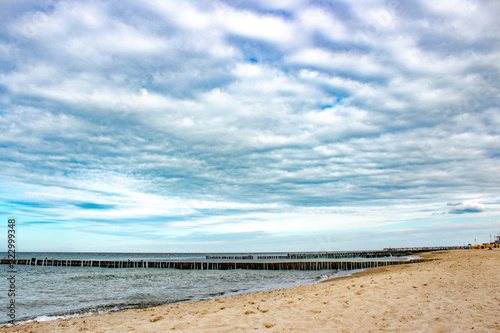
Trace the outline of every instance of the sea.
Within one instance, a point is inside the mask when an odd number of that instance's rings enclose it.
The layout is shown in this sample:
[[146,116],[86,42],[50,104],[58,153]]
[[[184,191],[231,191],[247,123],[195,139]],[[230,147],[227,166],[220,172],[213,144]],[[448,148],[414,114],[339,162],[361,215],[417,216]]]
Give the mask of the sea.
[[[37,266],[15,265],[15,284],[16,324],[33,320],[41,321],[136,308],[143,308],[179,302],[195,301],[278,289],[314,283],[339,276],[351,274],[352,272],[329,270],[310,271],[292,270],[186,270],[159,268],[116,268]],[[17,259],[43,258],[93,260],[132,260],[205,261],[206,255],[215,255],[207,253],[59,253],[25,252],[16,254]],[[2,302],[0,317],[0,324],[6,324],[9,320],[7,306],[10,283],[8,279],[12,274],[8,265],[0,265],[0,290]],[[267,255],[262,253],[224,253],[228,256],[253,255]],[[287,253],[273,253],[268,255],[283,255]],[[7,257],[6,253],[0,253],[1,257]],[[363,260],[357,258],[344,260]]]

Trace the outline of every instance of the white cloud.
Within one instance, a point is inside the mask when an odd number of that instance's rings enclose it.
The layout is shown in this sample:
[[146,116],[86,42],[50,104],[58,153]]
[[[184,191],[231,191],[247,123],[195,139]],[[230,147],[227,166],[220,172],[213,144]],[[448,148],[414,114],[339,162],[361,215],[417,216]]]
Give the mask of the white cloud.
[[463,202],[465,203],[457,204],[448,204],[448,205],[453,207],[450,211],[449,213],[454,214],[475,213],[483,212],[485,210],[485,206],[483,204],[476,202]]
[[[439,215],[451,218],[496,216],[500,211],[498,193],[499,112],[498,51],[495,34],[498,8],[491,2],[475,2],[468,15],[469,4],[432,3],[408,4],[365,1],[328,6],[297,1],[255,3],[149,2],[140,6],[126,2],[117,8],[102,2],[61,1],[50,7],[39,6],[29,9],[13,3],[0,34],[0,56],[5,68],[0,76],[1,183],[16,193],[15,200],[0,195],[4,206],[35,219],[54,219],[81,228],[91,222],[95,210],[80,207],[70,200],[104,205],[97,222],[129,233],[128,220],[144,218],[142,231],[161,227],[161,235],[186,235],[192,232],[264,232],[276,235],[283,231],[299,233],[357,229],[391,228],[400,221],[409,225],[394,226],[394,230],[414,230],[422,222]],[[44,206],[28,205],[47,193]],[[449,208],[445,202],[461,203]]]
[[344,24],[343,22],[335,17],[330,13],[321,8],[316,8],[307,8],[298,12],[298,20],[303,29],[310,33],[310,34],[319,33],[329,39],[335,41],[341,41],[346,40],[349,36],[348,28]]
[[280,45],[286,45],[290,43],[293,43],[296,36],[293,25],[287,22],[281,18],[268,15],[260,15],[247,11],[235,10],[230,7],[221,6],[217,10],[215,14],[218,20],[224,27],[227,33],[232,33],[247,37],[259,39],[276,43]]
[[315,48],[300,51],[297,53],[290,56],[287,61],[294,64],[317,67],[321,69],[332,70],[342,73],[348,72],[363,76],[386,75],[391,71],[378,63],[377,59],[367,55],[352,53],[335,53],[328,50]]

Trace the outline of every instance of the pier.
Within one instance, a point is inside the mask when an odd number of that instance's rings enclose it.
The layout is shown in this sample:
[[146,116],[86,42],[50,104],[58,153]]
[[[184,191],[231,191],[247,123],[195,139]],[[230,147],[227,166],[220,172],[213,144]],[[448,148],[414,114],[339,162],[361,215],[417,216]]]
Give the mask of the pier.
[[171,261],[158,261],[142,260],[138,261],[108,260],[74,260],[42,259],[32,258],[30,259],[1,259],[0,264],[8,264],[38,266],[86,267],[117,268],[151,268],[174,269],[216,270],[244,269],[261,270],[351,270],[371,268],[375,267],[418,263],[428,261],[430,259],[390,260],[366,261],[284,261],[277,262],[267,261],[230,262],[210,261],[187,262]]

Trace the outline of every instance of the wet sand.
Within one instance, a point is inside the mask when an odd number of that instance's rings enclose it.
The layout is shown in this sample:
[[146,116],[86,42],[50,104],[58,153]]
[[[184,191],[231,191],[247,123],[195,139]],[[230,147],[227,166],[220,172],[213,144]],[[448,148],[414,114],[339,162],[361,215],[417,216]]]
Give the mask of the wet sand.
[[375,268],[347,277],[316,284],[253,294],[195,302],[176,304],[140,310],[132,310],[38,323],[34,322],[16,326],[0,328],[0,332],[161,332],[169,331],[194,332],[239,332],[261,330],[268,332],[446,332],[500,332],[500,249],[490,250],[459,250],[424,254],[424,258],[434,258],[439,260],[416,264]]

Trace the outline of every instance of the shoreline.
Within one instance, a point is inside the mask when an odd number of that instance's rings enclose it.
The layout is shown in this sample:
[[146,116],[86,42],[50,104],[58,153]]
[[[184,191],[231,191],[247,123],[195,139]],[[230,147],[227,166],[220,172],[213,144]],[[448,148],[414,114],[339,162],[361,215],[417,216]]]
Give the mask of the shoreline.
[[420,254],[425,259],[441,259],[414,264],[372,268],[349,276],[291,288],[190,302],[178,303],[143,309],[137,309],[41,322],[34,322],[8,327],[0,327],[0,332],[79,332],[83,331],[98,332],[150,332],[167,330],[220,332],[249,331],[256,328],[271,331],[344,331],[348,332],[365,331],[468,331],[472,329],[482,331],[500,331],[500,250],[458,250]]
[[[359,277],[367,275],[376,275],[377,273],[386,271],[384,268],[388,266],[381,266],[379,267],[375,267],[363,269],[361,271],[357,272],[353,272],[353,273],[349,275],[344,277],[342,276],[336,278],[328,279],[327,279],[323,281],[319,281],[318,283],[331,282],[345,278],[351,277]],[[448,251],[441,251],[437,252],[429,252],[419,253],[419,255],[412,258],[407,259],[407,261],[411,260],[412,259],[423,259],[440,260],[440,259],[433,257],[432,254],[446,252]],[[410,263],[409,263],[405,265],[410,265]],[[414,263],[417,264],[422,264],[420,263]]]
[[[65,312],[39,315],[35,317],[21,319],[15,322],[14,326],[18,326],[33,322],[44,322],[62,319],[68,319],[96,315],[100,315],[108,313],[115,313],[130,310],[138,310],[149,309],[161,306],[166,306],[185,303],[205,301],[214,299],[240,296],[262,292],[267,292],[279,289],[287,289],[295,286],[290,286],[282,288],[276,288],[276,286],[270,286],[268,290],[262,290],[244,291],[241,293],[228,292],[212,294],[208,294],[198,299],[182,299],[165,302],[154,302],[139,304],[128,304],[121,307],[118,305],[103,306],[95,309],[82,309],[69,312]],[[353,269],[355,270],[341,271],[337,271],[323,279],[319,276],[314,280],[310,279],[309,281],[302,283],[296,286],[303,286],[345,278],[364,271],[368,269]],[[7,322],[0,323],[0,327],[10,327],[14,325]],[[103,310],[106,308],[110,308],[112,310]],[[412,259],[411,257],[406,260]]]
[[[356,273],[365,269],[335,270],[321,269],[318,271],[316,267],[310,267],[315,270],[293,270],[298,274],[302,274],[307,271],[310,276],[307,278],[296,276],[296,280],[277,284],[268,280],[261,281],[262,283],[249,288],[236,289],[230,288],[223,290],[219,288],[217,292],[212,293],[208,293],[209,287],[205,288],[206,294],[201,294],[194,297],[186,293],[184,298],[181,294],[177,299],[168,298],[163,300],[156,300],[131,303],[126,303],[126,298],[120,298],[120,294],[114,295],[116,301],[122,301],[106,304],[99,304],[95,306],[90,306],[77,308],[73,307],[67,309],[61,308],[58,312],[55,308],[48,312],[32,311],[32,316],[26,315],[17,319],[14,324],[21,325],[35,321],[39,322],[60,319],[66,319],[91,315],[96,315],[109,312],[113,313],[131,309],[145,309],[165,305],[214,299],[220,297],[229,297],[258,292],[269,291],[303,285],[308,285],[321,282],[327,280],[336,279]],[[384,257],[372,259],[360,258],[346,258],[340,261],[336,260],[337,267],[340,262],[345,264],[352,263],[356,266],[369,267],[373,263],[378,262],[382,264],[394,264],[394,261],[399,264],[403,264],[422,257],[413,256],[395,257]],[[79,265],[75,267],[68,267],[68,269],[100,269],[91,265],[88,267]],[[269,270],[280,275],[292,274],[290,270],[285,269],[284,271]],[[320,268],[322,263],[315,260],[308,260],[312,265],[316,264]],[[6,320],[0,323],[0,327],[12,325]],[[35,266],[52,267],[51,265],[41,265],[43,260],[37,260],[38,264]],[[79,297],[77,300],[92,300],[88,298]],[[117,272],[124,272],[131,268],[125,268],[125,271],[120,270]],[[155,271],[158,272],[162,269],[156,268]],[[25,310],[29,309],[29,306],[25,305]],[[227,274],[233,275],[233,273],[227,271]],[[85,263],[92,262],[85,259]],[[57,267],[64,270],[66,267]],[[245,269],[236,271],[239,272],[245,271]],[[21,268],[24,264],[18,264]],[[149,267],[139,268],[141,270]],[[358,265],[360,264],[367,263],[366,265]],[[74,304],[82,304],[77,302]]]

